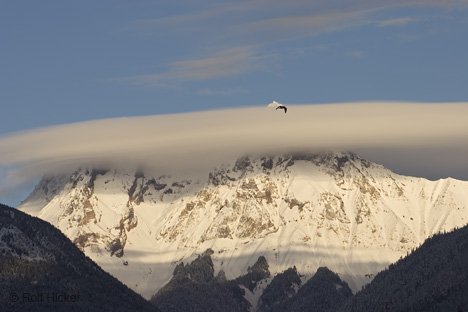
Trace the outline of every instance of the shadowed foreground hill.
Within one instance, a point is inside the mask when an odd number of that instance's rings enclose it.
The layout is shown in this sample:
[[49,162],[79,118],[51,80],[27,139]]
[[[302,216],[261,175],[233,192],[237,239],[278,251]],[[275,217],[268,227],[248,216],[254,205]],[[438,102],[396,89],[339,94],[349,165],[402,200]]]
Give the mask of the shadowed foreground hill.
[[446,234],[438,234],[426,240],[424,244],[409,255],[392,265],[386,270],[379,273],[370,284],[369,284],[350,301],[342,307],[341,311],[468,311],[468,225],[462,228]]
[[189,264],[180,263],[175,269],[171,281],[152,297],[151,301],[164,311],[185,312],[185,311],[200,312],[212,311],[227,312],[238,312],[249,311],[250,307],[250,303],[244,298],[245,292],[244,287],[253,290],[260,281],[270,276],[267,263],[265,257],[260,257],[254,265],[248,268],[248,272],[234,280],[227,281],[223,271],[220,271],[216,277],[214,274],[214,269],[211,257],[213,251],[209,249]]
[[2,311],[159,311],[155,307],[103,270],[87,257],[77,248],[58,230],[51,225],[37,218],[32,217],[20,211],[0,204],[0,305]]
[[258,291],[257,287],[262,287],[266,279],[270,277],[269,266],[265,258],[261,256],[252,267],[248,268],[247,273],[233,280],[227,280],[222,270],[215,276],[211,256],[213,251],[209,249],[189,264],[180,263],[174,271],[173,277],[170,282],[166,285],[150,300],[163,310],[169,312],[204,312],[208,311],[217,312],[241,312],[254,311],[265,312],[288,311],[311,311],[332,312],[353,294],[346,283],[341,280],[338,275],[324,267],[319,268],[315,275],[296,292],[301,283],[300,278],[295,268],[289,269],[282,273],[275,276],[272,281],[265,289],[261,298],[260,306],[253,306],[247,301],[245,296],[247,291],[254,292]]
[[301,282],[296,270],[296,268],[291,268],[276,276],[262,294],[259,311],[264,312],[279,312],[283,311],[300,312],[313,311],[332,312],[350,297],[352,297],[352,293],[346,282],[342,281],[337,274],[324,267],[320,267],[312,278],[311,278],[295,293],[294,288],[299,286]]

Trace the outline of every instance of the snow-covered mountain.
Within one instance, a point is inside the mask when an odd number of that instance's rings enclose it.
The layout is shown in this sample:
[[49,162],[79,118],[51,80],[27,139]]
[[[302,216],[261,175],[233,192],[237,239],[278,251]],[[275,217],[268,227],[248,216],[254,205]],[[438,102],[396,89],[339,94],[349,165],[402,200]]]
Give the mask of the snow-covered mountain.
[[[234,163],[220,166],[201,176],[176,176],[166,172],[151,177],[139,171],[80,169],[69,175],[45,177],[19,208],[56,226],[98,264],[137,292],[148,298],[169,281],[176,265],[182,261],[189,262],[209,248],[213,250],[212,257],[216,273],[223,269],[228,279],[242,275],[262,254],[267,259],[272,276],[294,266],[302,275],[309,276],[323,265],[338,273],[355,292],[372,279],[375,274],[419,245],[431,234],[465,225],[468,219],[468,182],[450,179],[434,181],[395,174],[382,166],[365,160],[352,153],[324,153],[245,157]],[[250,298],[259,298],[257,293],[245,295]]]

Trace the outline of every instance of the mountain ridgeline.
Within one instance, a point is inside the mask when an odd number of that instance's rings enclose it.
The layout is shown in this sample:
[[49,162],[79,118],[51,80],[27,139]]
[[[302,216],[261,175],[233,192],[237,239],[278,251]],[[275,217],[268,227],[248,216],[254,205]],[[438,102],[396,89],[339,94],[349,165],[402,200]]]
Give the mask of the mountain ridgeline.
[[160,311],[119,281],[105,272],[101,268],[88,258],[58,230],[48,223],[17,210],[0,204],[0,306],[2,311],[147,311]]
[[468,311],[468,225],[449,233],[438,234],[426,240],[424,244],[415,250],[408,256],[401,259],[376,275],[372,282],[366,286],[341,308],[340,312],[351,311],[461,311]]
[[[333,311],[352,295],[350,288],[334,273],[324,267],[319,268],[315,275],[302,286],[300,278],[295,268],[291,268],[277,275],[267,284],[271,276],[265,257],[259,257],[253,266],[248,268],[247,273],[233,280],[227,280],[222,270],[215,276],[211,256],[214,252],[209,249],[189,264],[180,263],[174,271],[171,281],[155,294],[150,301],[164,311],[224,311],[228,312],[255,311],[267,312],[280,311]],[[264,289],[259,301],[259,305],[254,301],[247,301],[246,292],[251,295],[260,289]]]
[[[313,311],[330,312],[399,311],[468,311],[468,225],[449,233],[438,234],[426,240],[420,247],[376,275],[374,279],[354,296],[346,282],[342,281],[338,275],[325,267],[320,267],[310,279],[303,283],[301,276],[294,267],[276,275],[272,278],[265,258],[259,257],[256,263],[248,269],[248,273],[228,282],[222,270],[215,276],[211,256],[214,251],[208,250],[188,265],[181,263],[176,267],[172,280],[150,300],[164,311],[243,311],[278,312],[282,311],[301,312]],[[263,290],[258,301],[246,301],[246,292],[254,292],[259,289]]]
[[[435,181],[399,175],[379,165],[366,160],[353,153],[320,153],[247,156],[230,163],[218,166],[207,172],[194,174],[152,173],[128,170],[81,168],[71,173],[44,178],[18,209],[49,222],[58,228],[81,250],[107,271],[145,298],[169,307],[182,302],[171,300],[177,289],[191,289],[201,286],[207,294],[214,289],[220,290],[234,301],[231,306],[243,309],[247,306],[263,311],[280,311],[286,302],[288,309],[310,305],[308,299],[321,309],[332,311],[337,303],[348,302],[348,288],[355,293],[372,280],[376,274],[415,249],[429,237],[465,225],[468,220],[468,182],[448,178]],[[325,275],[328,285],[321,290],[334,295],[331,301],[323,302],[301,295],[309,277],[317,281]],[[269,277],[259,280],[245,277],[258,261],[268,264]],[[193,276],[191,263],[204,268],[203,274]],[[225,295],[208,297],[215,301]],[[202,301],[193,306],[202,306],[207,302]],[[199,296],[196,290],[191,298]],[[311,283],[310,289],[318,289]]]

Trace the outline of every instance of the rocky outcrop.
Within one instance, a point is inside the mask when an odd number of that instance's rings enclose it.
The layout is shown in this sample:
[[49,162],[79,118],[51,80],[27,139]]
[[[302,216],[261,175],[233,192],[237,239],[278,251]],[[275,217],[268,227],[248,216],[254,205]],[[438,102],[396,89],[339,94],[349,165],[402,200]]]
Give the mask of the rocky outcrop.
[[324,267],[320,267],[314,275],[303,286],[298,289],[297,293],[294,292],[297,286],[298,278],[294,270],[285,272],[285,274],[275,277],[278,281],[270,284],[262,296],[261,300],[262,304],[259,310],[263,312],[284,311],[298,312],[303,311],[315,311],[332,312],[343,305],[348,299],[352,298],[353,295],[346,282],[342,281],[337,274]]
[[297,291],[300,287],[302,283],[299,275],[295,266],[289,269],[276,275],[271,282],[266,288],[263,292],[261,296],[257,307],[257,311],[262,312],[272,311],[276,309],[284,302],[295,295]]
[[165,311],[221,311],[234,312],[249,311],[250,305],[244,297],[245,292],[240,288],[236,281],[227,281],[222,270],[216,277],[214,274],[214,269],[211,257],[213,251],[209,249],[188,264],[181,263],[177,264],[174,270],[172,279],[159,291],[151,298],[151,302]]

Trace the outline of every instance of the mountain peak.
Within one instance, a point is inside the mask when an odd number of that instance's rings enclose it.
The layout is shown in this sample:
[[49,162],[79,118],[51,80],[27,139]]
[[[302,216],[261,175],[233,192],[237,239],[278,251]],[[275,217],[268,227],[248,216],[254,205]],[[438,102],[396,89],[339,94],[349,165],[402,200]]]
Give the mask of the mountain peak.
[[214,273],[223,271],[226,278],[232,280],[244,273],[253,262],[263,256],[269,265],[268,270],[273,275],[295,265],[301,274],[310,275],[321,265],[325,265],[345,279],[354,291],[370,280],[370,276],[419,245],[429,235],[461,225],[468,219],[468,208],[466,204],[467,182],[453,180],[430,181],[423,179],[398,175],[351,152],[329,153],[295,153],[276,155],[247,155],[233,162],[218,166],[203,176],[174,174],[163,172],[81,169],[72,174],[58,177],[44,178],[20,208],[52,223],[62,231],[83,251],[147,298],[171,278],[170,274],[178,263],[192,261],[210,247]]

